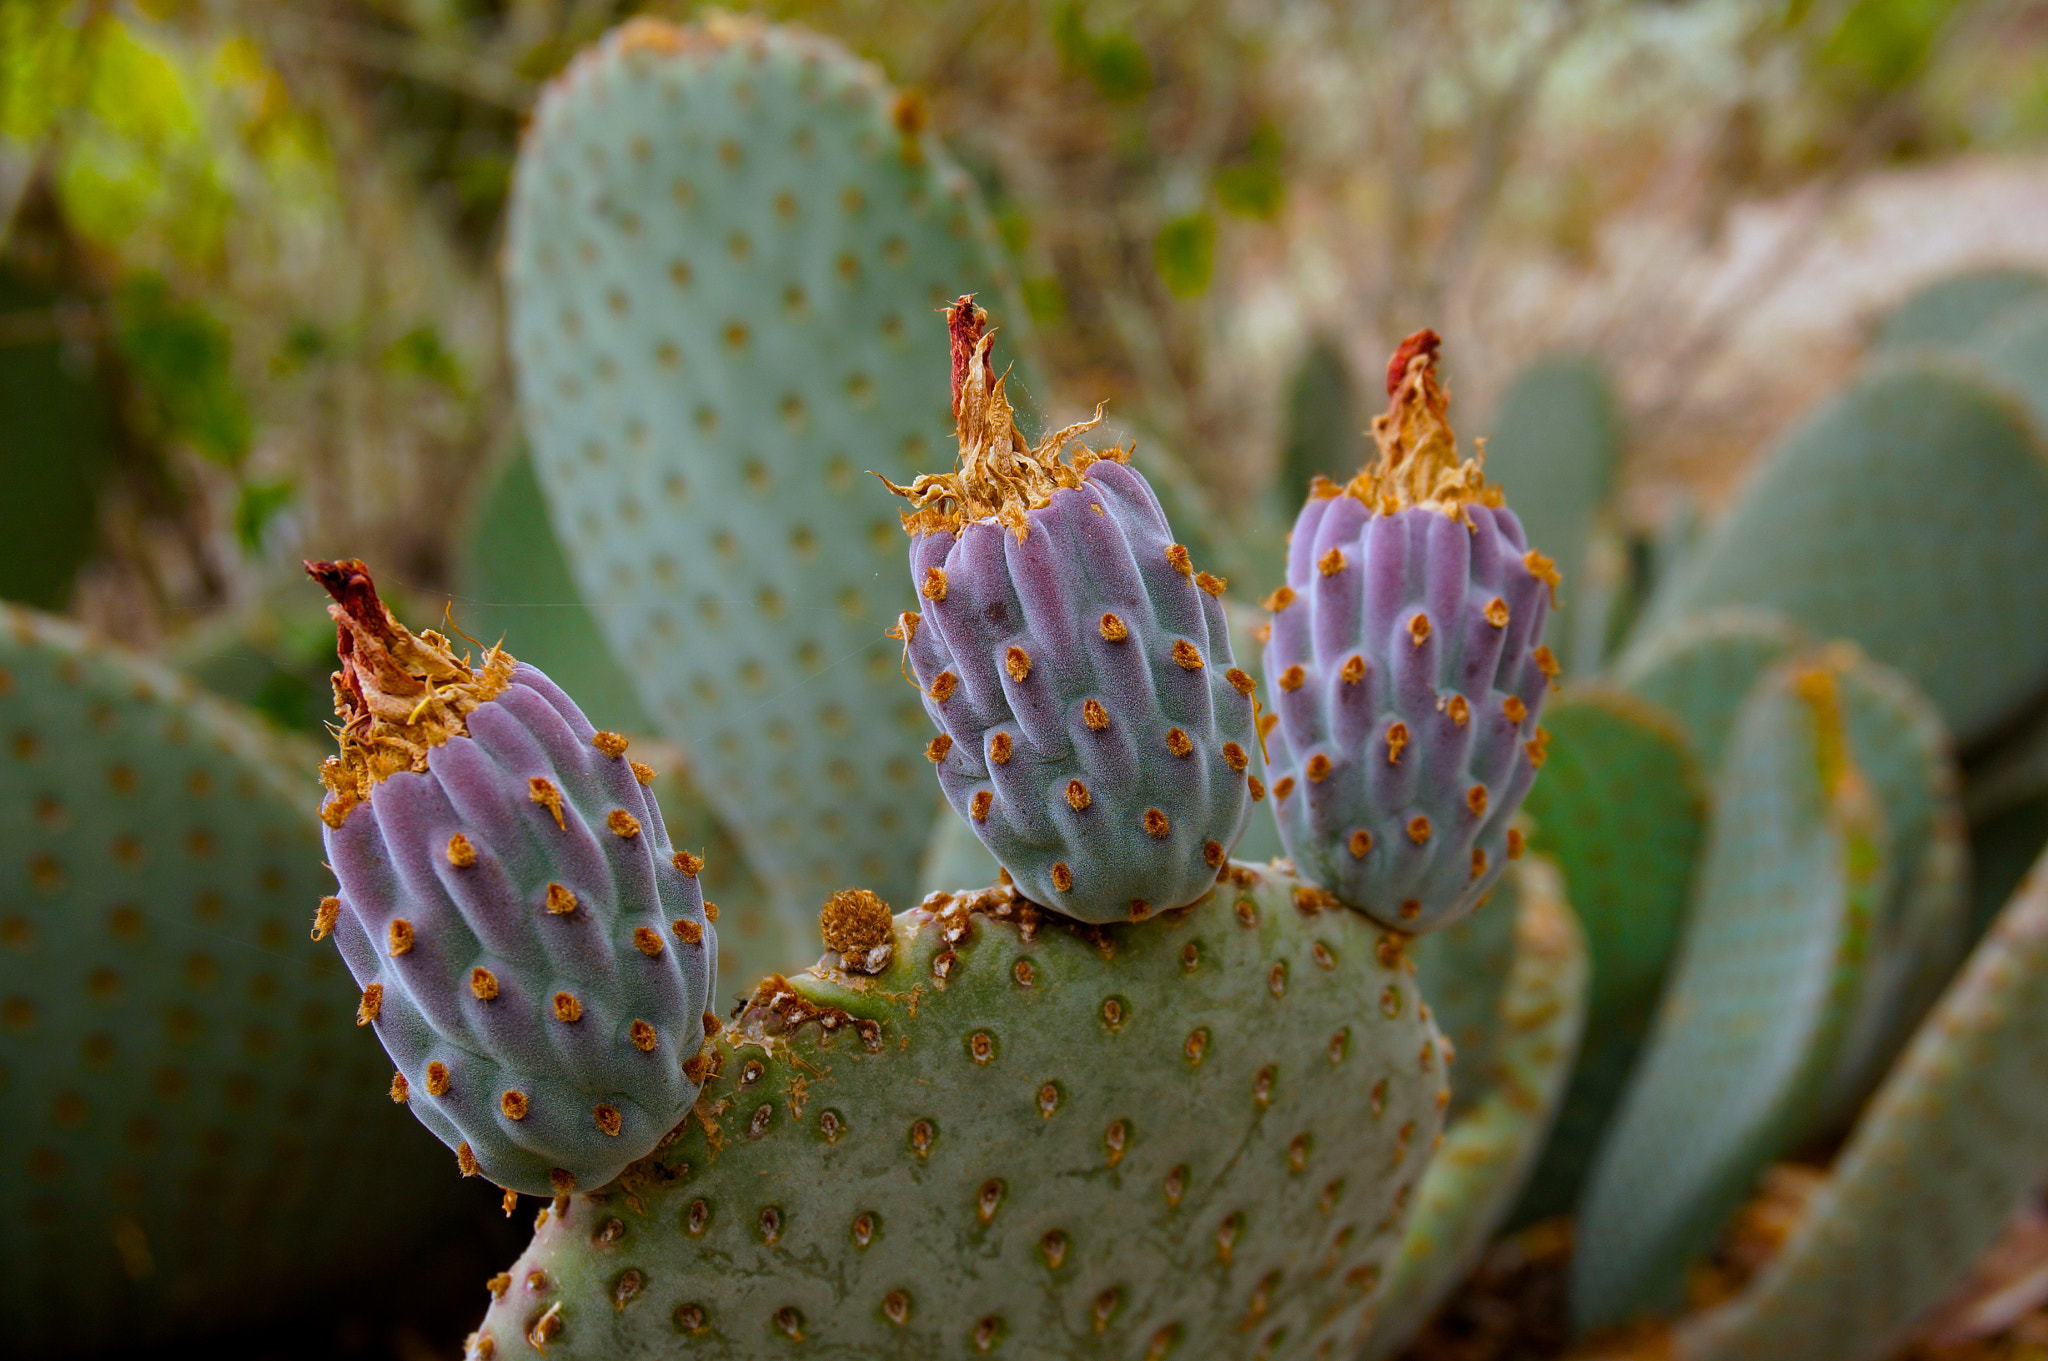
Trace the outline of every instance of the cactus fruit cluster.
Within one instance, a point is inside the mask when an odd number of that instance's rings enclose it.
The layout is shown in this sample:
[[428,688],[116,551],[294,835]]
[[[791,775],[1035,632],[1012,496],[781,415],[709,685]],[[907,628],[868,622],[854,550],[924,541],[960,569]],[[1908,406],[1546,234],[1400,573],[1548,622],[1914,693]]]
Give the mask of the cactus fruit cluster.
[[308,572],[333,597],[341,666],[334,679],[340,752],[323,764],[325,847],[339,890],[320,904],[314,931],[334,938],[362,993],[357,1023],[371,1026],[397,1066],[389,1091],[452,1149],[461,1168],[515,1192],[552,1196],[607,1182],[657,1143],[691,1107],[704,1073],[697,1056],[708,1027],[716,956],[715,916],[697,884],[702,858],[671,847],[649,785],[654,772],[627,756],[628,739],[596,729],[545,676],[495,646],[474,666],[434,631],[417,636],[393,618],[358,561],[308,563]]
[[1559,667],[1541,639],[1556,575],[1549,559],[1532,547],[1475,460],[1460,461],[1437,371],[1438,337],[1423,331],[1405,342],[1388,366],[1389,410],[1373,422],[1379,458],[1345,486],[1318,479],[1292,531],[1286,583],[1266,599],[1273,616],[1263,664],[1278,721],[1266,735],[1280,838],[1298,867],[1352,905],[1397,929],[1429,932],[1472,910],[1519,851],[1521,833],[1510,825],[1544,757],[1545,733],[1536,720]]
[[1197,568],[1126,449],[1063,451],[1101,418],[1052,432],[1033,447],[1018,433],[1003,379],[992,374],[986,313],[965,296],[948,308],[959,444],[958,470],[888,487],[914,507],[902,515],[920,611],[901,613],[895,632],[938,734],[926,751],[948,801],[1028,898],[1084,922],[1135,920],[1192,903],[1212,887],[1262,788],[1250,768],[1255,744],[1253,680],[1234,663],[1220,597],[1227,583]]
[[[1102,415],[1026,439],[979,299],[1000,307],[1005,273],[972,191],[906,98],[829,41],[749,18],[625,25],[548,87],[520,154],[505,257],[513,352],[529,449],[463,556],[472,579],[579,597],[528,657],[403,628],[355,561],[311,563],[337,625],[336,738],[316,810],[307,757],[252,740],[249,717],[23,612],[0,617],[0,1024],[23,1041],[0,1056],[0,1161],[25,1187],[0,1231],[9,1339],[48,1350],[168,1334],[253,1289],[278,1299],[379,1260],[452,1195],[543,1196],[531,1247],[491,1282],[469,1358],[719,1356],[1314,1359],[1398,1356],[1501,1236],[1570,1215],[1572,1323],[1683,1361],[1884,1361],[2047,1175],[2048,866],[2004,898],[2048,840],[2047,314],[2009,279],[1952,288],[1901,311],[1872,365],[1773,450],[1714,524],[1632,526],[1613,496],[1623,433],[1589,361],[1549,362],[1509,389],[1496,476],[1459,452],[1433,332],[1398,347],[1368,445],[1317,457],[1363,469],[1310,487],[1289,543],[1193,519],[1162,458],[1082,444]],[[1842,1150],[1775,1258],[1734,1294],[1688,1316],[1684,1286],[1776,1159]],[[644,723],[685,756],[703,802],[685,840],[654,796]],[[288,936],[308,911],[356,980]],[[81,1221],[106,1226],[87,1254],[47,1247]]]

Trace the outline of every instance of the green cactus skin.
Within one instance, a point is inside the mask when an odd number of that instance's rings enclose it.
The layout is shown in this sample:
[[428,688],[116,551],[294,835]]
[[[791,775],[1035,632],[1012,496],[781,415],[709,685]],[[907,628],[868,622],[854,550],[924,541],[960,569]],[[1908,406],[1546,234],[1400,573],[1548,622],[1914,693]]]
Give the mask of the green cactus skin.
[[0,1221],[0,1303],[10,1352],[26,1356],[121,1346],[221,1327],[292,1306],[342,1276],[391,1262],[478,1193],[460,1183],[453,1160],[383,1096],[391,1070],[351,1024],[355,991],[330,951],[308,948],[305,927],[326,887],[310,771],[318,757],[274,741],[258,718],[199,695],[191,682],[115,653],[56,620],[0,605],[0,1054],[0,1153],[11,1209]]
[[1588,555],[1613,492],[1622,440],[1615,400],[1601,367],[1591,358],[1575,355],[1553,355],[1532,363],[1514,378],[1495,409],[1485,450],[1487,477],[1500,485],[1517,514],[1529,542],[1550,552],[1563,582],[1559,606],[1545,630],[1569,675],[1590,674],[1604,659],[1606,611],[1596,605],[1616,606],[1617,579],[1611,575],[1597,588],[1588,573]]
[[1349,1354],[1356,1348],[1449,1099],[1438,1038],[1393,938],[1293,877],[1231,865],[1231,882],[1192,907],[1135,924],[1086,929],[1041,915],[1000,888],[897,916],[892,966],[875,979],[819,972],[768,981],[714,1044],[723,1064],[679,1138],[598,1197],[573,1197],[505,1277],[468,1354],[473,1358],[568,1358],[668,1354],[741,1358],[784,1354],[875,1360],[945,1356],[1244,1358]]
[[[683,755],[672,747],[662,752],[651,740],[657,731],[633,692],[632,683],[611,656],[589,611],[584,607],[552,529],[529,457],[521,450],[505,461],[465,530],[457,564],[458,596],[449,603],[459,625],[486,645],[506,640],[573,697],[597,727],[633,737],[635,753],[659,773],[653,788],[673,845],[704,857],[722,910],[717,971],[720,978],[750,980],[801,962],[811,942],[807,923],[800,933],[791,914],[775,911],[733,836],[696,783]],[[331,636],[323,644],[331,658]]]
[[895,899],[908,897],[936,803],[927,797],[924,717],[884,633],[895,612],[902,533],[879,495],[866,517],[842,513],[869,469],[907,478],[951,430],[943,336],[928,320],[938,302],[997,282],[967,181],[914,126],[917,109],[830,42],[748,20],[722,19],[686,29],[635,21],[585,55],[543,97],[524,148],[511,202],[507,260],[512,345],[536,470],[575,577],[652,718],[688,751],[700,778],[783,909],[802,915],[854,878]]
[[1982,360],[1988,376],[2008,387],[2026,402],[2037,431],[2048,431],[2048,296],[2043,296],[2024,307],[2016,307],[1999,315],[1996,326],[1988,328],[1968,348]]
[[1916,1321],[1950,1294],[2016,1210],[2048,1176],[2048,891],[2048,864],[2038,862],[1873,1100],[1823,1188],[1777,1256],[1736,1300],[1687,1324],[1679,1335],[1679,1353],[1689,1361],[1871,1361],[1895,1353]]
[[657,730],[640,703],[630,678],[612,657],[595,620],[584,605],[547,515],[547,508],[529,453],[516,448],[491,478],[462,532],[455,570],[456,594],[450,606],[455,622],[486,647],[505,639],[572,697],[596,727],[635,736],[652,736]]
[[1521,915],[1521,875],[1509,867],[1478,909],[1440,932],[1414,939],[1408,949],[1416,965],[1416,983],[1430,1004],[1434,1021],[1458,1057],[1451,1075],[1452,1099],[1447,1118],[1455,1123],[1489,1093],[1496,1066],[1496,1053],[1503,1039],[1502,1008],[1517,954],[1517,923]]
[[2028,269],[1998,267],[1964,272],[1935,281],[1916,291],[1890,313],[1874,338],[1874,347],[1880,350],[1966,345],[1997,325],[2015,309],[2048,297],[2048,276]]
[[1545,712],[1552,737],[1550,760],[1528,803],[1532,851],[1555,862],[1563,872],[1565,891],[1588,939],[1591,976],[1586,1033],[1566,1096],[1514,1221],[1522,1224],[1568,1211],[1579,1196],[1602,1133],[1613,1116],[1648,1031],[1682,927],[1706,815],[1705,784],[1674,718],[1637,697],[1602,685],[1569,686]]
[[1890,879],[1872,928],[1864,990],[1815,1127],[1842,1127],[1868,1096],[1965,957],[1970,943],[1966,831],[1958,795],[1959,777],[1946,733],[1930,703],[1901,674],[1870,662],[1847,645],[1835,645],[1821,657],[1838,678],[1850,758],[1876,794],[1885,819]]
[[1615,663],[1615,683],[1648,700],[1679,720],[1703,771],[1717,770],[1734,718],[1759,676],[1811,641],[1810,635],[1779,613],[1751,607],[1725,607],[1706,611],[1629,648]]
[[[1554,868],[1534,856],[1512,868],[1504,880],[1521,888],[1522,909],[1513,920],[1514,962],[1498,1007],[1502,1040],[1482,1077],[1484,1097],[1469,1114],[1454,1118],[1424,1178],[1364,1357],[1376,1361],[1399,1353],[1472,1269],[1520,1190],[1561,1102],[1587,1013],[1588,955]],[[1468,1075],[1471,1056],[1461,1052],[1454,1067],[1454,1083]],[[1448,932],[1428,942],[1440,952]]]
[[1581,1327],[1599,1329],[1674,1303],[1685,1269],[1711,1242],[1763,1166],[1807,1127],[1858,1007],[1868,938],[1888,882],[1885,825],[1867,782],[1852,764],[1838,681],[1825,667],[1788,667],[1769,676],[1743,707],[1719,775],[1695,896],[1657,1020],[1579,1205],[1571,1283],[1572,1310]]
[[[1314,336],[1296,359],[1285,387],[1281,439],[1269,500],[1271,518],[1280,523],[1292,519],[1307,496],[1318,475],[1340,482],[1352,476],[1365,451],[1362,436],[1373,413],[1365,407],[1342,346],[1333,336]],[[1284,555],[1277,555],[1268,576],[1284,574]]]
[[2040,546],[2048,540],[2048,453],[2013,399],[1962,368],[1927,360],[1886,365],[1867,373],[1805,422],[1761,464],[1736,502],[1652,608],[1645,630],[1652,633],[1715,605],[1752,604],[1780,610],[1822,636],[1854,640],[1874,659],[1901,670],[1934,701],[1958,741],[1966,745],[2009,719],[2048,683],[2048,572],[2041,571]]

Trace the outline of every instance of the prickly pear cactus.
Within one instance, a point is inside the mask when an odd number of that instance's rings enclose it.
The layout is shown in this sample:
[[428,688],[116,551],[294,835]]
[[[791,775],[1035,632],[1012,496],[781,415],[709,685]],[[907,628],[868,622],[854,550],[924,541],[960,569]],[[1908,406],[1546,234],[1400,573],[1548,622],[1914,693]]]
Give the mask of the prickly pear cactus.
[[[1476,1073],[1471,1066],[1477,1056],[1459,1052],[1453,1080],[1476,1081],[1482,1097],[1468,1113],[1453,1119],[1421,1185],[1365,1356],[1373,1360],[1398,1354],[1467,1275],[1513,1205],[1562,1100],[1587,1014],[1588,959],[1584,940],[1565,901],[1555,869],[1537,856],[1511,869],[1501,882],[1519,886],[1520,911],[1512,922],[1513,962],[1498,1000],[1498,1041]],[[1430,937],[1432,947],[1451,933]]]
[[1673,718],[1637,697],[1604,685],[1568,686],[1545,711],[1552,738],[1551,757],[1526,806],[1534,855],[1554,862],[1587,940],[1591,978],[1583,1043],[1570,1076],[1570,1086],[1515,1217],[1519,1224],[1570,1211],[1648,1033],[1682,927],[1706,815],[1705,782]]
[[554,680],[600,728],[632,734],[652,734],[656,729],[645,713],[623,668],[614,660],[589,610],[584,606],[548,518],[546,505],[528,452],[520,448],[507,458],[483,493],[462,534],[456,567],[457,594],[449,604],[454,623],[485,644],[515,639],[521,657]]
[[958,470],[888,487],[915,507],[903,517],[921,612],[902,614],[896,633],[938,735],[925,749],[947,800],[1029,898],[1085,922],[1137,919],[1190,903],[1208,891],[1246,822],[1257,781],[1248,769],[1255,740],[1253,680],[1234,663],[1220,597],[1224,581],[1197,569],[1124,449],[1098,454],[1083,445],[1068,464],[1062,450],[1095,421],[1053,432],[1032,449],[1015,428],[1003,381],[990,371],[986,314],[965,297],[950,308],[960,453]]
[[1968,744],[2017,714],[2048,682],[2048,574],[2040,570],[2040,545],[2048,540],[2048,451],[2015,400],[1961,365],[1922,359],[1873,369],[1814,415],[1762,462],[1739,498],[1652,606],[1643,626],[1646,641],[1704,610],[1728,604],[1774,608],[1822,636],[1853,640],[1877,661],[1900,670],[1934,702],[1959,742]]
[[1971,942],[1966,832],[1958,795],[1959,778],[1949,738],[1930,702],[1899,673],[1869,661],[1848,644],[1837,644],[1815,659],[1836,678],[1849,757],[1873,791],[1884,815],[1888,881],[1872,924],[1861,995],[1816,1126],[1841,1127],[1870,1093],[1966,956]]
[[1795,1361],[1869,1361],[1895,1354],[1917,1320],[1947,1297],[2048,1173],[2048,931],[2048,865],[2038,863],[1873,1099],[1822,1189],[1764,1272],[1736,1300],[1685,1325],[1679,1336],[1679,1354],[1689,1361],[1740,1361],[1761,1357]]
[[2037,271],[2010,266],[1967,271],[1937,280],[1915,291],[1894,309],[1880,327],[1873,341],[1878,349],[1957,346],[1971,342],[2019,308],[2048,299],[2048,277]]
[[1582,1327],[1605,1328],[1674,1302],[1685,1269],[1710,1243],[1764,1166],[1806,1130],[1822,1100],[1862,995],[1869,938],[1887,883],[1886,826],[1867,781],[1851,762],[1839,680],[1829,668],[1794,663],[1768,677],[1742,708],[1722,767],[1693,905],[1658,1017],[1580,1203],[1571,1284],[1573,1309]]
[[800,917],[853,878],[905,899],[936,807],[917,755],[926,726],[887,640],[901,541],[890,515],[844,513],[867,469],[908,476],[949,427],[943,350],[923,319],[953,294],[1000,283],[966,180],[919,129],[921,108],[829,41],[751,20],[720,18],[687,28],[635,20],[579,59],[543,96],[524,146],[510,206],[506,274],[521,407],[553,521],[576,578],[653,721],[679,743],[781,906]]
[[200,696],[190,682],[97,645],[66,624],[0,605],[0,1095],[7,1107],[0,1143],[11,1210],[0,1221],[0,1301],[11,1351],[36,1355],[133,1345],[148,1338],[220,1328],[292,1306],[330,1280],[396,1260],[465,1200],[444,1155],[382,1096],[389,1074],[349,1024],[352,990],[334,959],[307,950],[304,924],[325,887],[307,752],[266,739],[260,719]]
[[2014,308],[1973,343],[1970,350],[1982,359],[1987,375],[2024,400],[2037,431],[2048,431],[2048,298],[2040,298],[2023,308]]
[[1416,982],[1431,1005],[1433,1019],[1458,1058],[1451,1076],[1452,1099],[1447,1116],[1454,1123],[1486,1097],[1496,1068],[1496,1056],[1504,1037],[1502,1010],[1517,952],[1517,924],[1522,914],[1522,876],[1511,870],[1494,885],[1481,908],[1440,931],[1411,942],[1410,953],[1416,965]]
[[1473,461],[1460,462],[1435,372],[1437,336],[1425,331],[1405,341],[1389,368],[1390,409],[1373,423],[1381,458],[1345,487],[1319,482],[1293,529],[1287,580],[1266,602],[1274,614],[1263,666],[1279,722],[1267,735],[1272,797],[1283,843],[1302,873],[1383,922],[1411,932],[1438,929],[1473,908],[1518,851],[1520,835],[1509,827],[1543,759],[1544,735],[1536,720],[1557,665],[1541,640],[1556,572],[1524,539],[1519,524]]
[[474,1358],[780,1354],[915,1359],[951,1355],[1220,1358],[1354,1354],[1442,1120],[1445,1064],[1397,943],[1354,912],[1317,909],[1320,892],[1292,877],[1231,865],[1228,881],[1195,906],[1141,923],[1085,928],[1039,912],[1004,889],[934,899],[894,920],[893,963],[878,977],[816,972],[768,980],[716,1042],[720,1070],[678,1138],[599,1195],[569,1197],[506,1276],[468,1353]]
[[626,759],[627,739],[594,729],[573,702],[539,672],[494,647],[475,669],[437,634],[413,635],[388,614],[359,561],[307,565],[333,599],[343,665],[334,680],[341,752],[323,765],[325,848],[340,889],[320,906],[315,933],[332,933],[362,992],[357,1024],[371,1025],[398,1068],[389,1090],[454,1151],[461,1170],[525,1194],[554,1195],[607,1182],[658,1142],[688,1110],[705,1073],[697,1054],[709,1027],[717,936],[697,881],[702,858],[671,848],[644,766]]
[[1678,719],[1703,771],[1717,770],[1736,713],[1760,676],[1813,640],[1807,632],[1777,612],[1753,607],[1725,607],[1706,611],[1630,647],[1616,662],[1613,679],[1620,685]]
[[1489,428],[1495,432],[1486,445],[1486,475],[1511,501],[1528,541],[1549,547],[1561,580],[1570,586],[1545,630],[1573,675],[1589,674],[1602,663],[1609,608],[1599,608],[1613,591],[1589,591],[1589,577],[1611,572],[1589,573],[1589,554],[1603,536],[1602,515],[1612,496],[1621,453],[1621,436],[1614,398],[1603,370],[1591,357],[1556,354],[1538,361],[1517,375],[1500,400]]

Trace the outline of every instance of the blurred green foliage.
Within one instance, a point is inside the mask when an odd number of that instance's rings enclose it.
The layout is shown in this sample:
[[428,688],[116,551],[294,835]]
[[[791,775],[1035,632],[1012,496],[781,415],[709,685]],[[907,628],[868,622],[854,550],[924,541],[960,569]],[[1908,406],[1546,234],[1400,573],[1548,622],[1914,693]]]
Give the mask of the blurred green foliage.
[[227,325],[202,304],[175,298],[166,279],[145,271],[119,281],[113,296],[117,347],[134,381],[143,435],[166,443],[184,443],[206,458],[231,469],[239,466],[247,455],[252,437],[250,416],[233,375],[233,343]]
[[1170,293],[1181,298],[1197,297],[1207,290],[1213,277],[1216,260],[1216,223],[1210,213],[1197,211],[1172,219],[1160,228],[1154,243],[1154,259],[1160,278]]
[[[0,439],[0,478],[7,490],[0,498],[0,597],[54,610],[68,603],[73,577],[90,555],[95,537],[99,502],[113,459],[117,432],[107,410],[108,393],[89,348],[56,334],[13,336],[0,343],[0,418],[6,432]],[[55,298],[0,260],[0,320],[48,315]]]

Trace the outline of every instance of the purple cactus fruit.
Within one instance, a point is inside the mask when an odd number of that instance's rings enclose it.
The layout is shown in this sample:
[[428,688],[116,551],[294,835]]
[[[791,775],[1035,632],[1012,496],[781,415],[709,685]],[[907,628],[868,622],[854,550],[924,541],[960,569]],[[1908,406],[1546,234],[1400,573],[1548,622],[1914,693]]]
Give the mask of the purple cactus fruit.
[[1233,664],[1217,578],[1196,570],[1126,449],[1062,451],[1102,416],[1056,431],[1032,447],[1017,432],[1002,380],[991,374],[986,314],[964,297],[948,310],[960,457],[957,471],[890,488],[915,506],[904,517],[913,583],[925,602],[922,614],[905,613],[895,630],[939,734],[926,749],[947,799],[1029,899],[1086,922],[1135,919],[1191,903],[1210,889],[1259,792],[1248,765],[1255,736],[1251,677]]
[[1283,843],[1301,873],[1387,925],[1410,933],[1439,929],[1474,909],[1522,845],[1511,824],[1543,760],[1546,735],[1536,721],[1558,667],[1540,640],[1558,577],[1550,561],[1529,547],[1518,519],[1485,482],[1479,459],[1460,461],[1436,367],[1438,336],[1425,330],[1403,342],[1388,370],[1389,410],[1373,422],[1379,458],[1344,487],[1319,478],[1291,534],[1287,581],[1264,602],[1273,614],[1263,660],[1276,707],[1265,720],[1272,795]]
[[459,1166],[512,1191],[551,1196],[599,1186],[652,1149],[686,1114],[704,1077],[700,1048],[716,1021],[705,1012],[714,984],[716,908],[702,900],[699,856],[671,849],[646,767],[625,758],[626,738],[598,731],[548,677],[493,646],[475,670],[438,633],[411,634],[384,607],[360,561],[307,563],[308,572],[333,596],[341,667],[334,678],[340,752],[323,764],[325,847],[340,889],[320,906],[314,935],[332,933],[362,993],[357,1022],[371,1025],[398,1068],[390,1092],[456,1152]]

